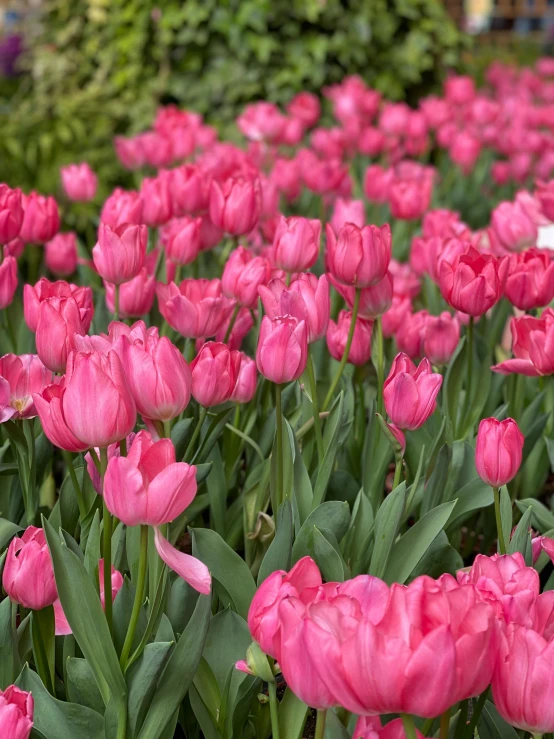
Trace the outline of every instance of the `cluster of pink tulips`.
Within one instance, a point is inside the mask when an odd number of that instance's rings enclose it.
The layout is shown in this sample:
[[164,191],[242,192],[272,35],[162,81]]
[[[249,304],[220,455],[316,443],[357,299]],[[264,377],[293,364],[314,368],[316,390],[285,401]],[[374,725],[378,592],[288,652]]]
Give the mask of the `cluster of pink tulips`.
[[[63,167],[56,198],[0,184],[0,474],[4,482],[0,494],[0,735],[2,739],[85,737],[108,739],[167,739],[176,735],[224,739],[302,739],[315,722],[315,739],[474,739],[509,739],[515,729],[537,735],[554,733],[554,574],[554,514],[548,482],[554,458],[554,60],[541,59],[532,70],[491,65],[481,91],[468,76],[449,76],[442,95],[423,98],[416,109],[385,99],[356,76],[323,90],[323,98],[302,91],[283,109],[266,101],[249,104],[236,121],[244,146],[223,141],[196,113],[161,107],[150,131],[115,139],[115,154],[137,189],[117,188],[100,203],[97,176],[86,162]],[[96,244],[65,226],[74,210],[89,215],[97,230]]]

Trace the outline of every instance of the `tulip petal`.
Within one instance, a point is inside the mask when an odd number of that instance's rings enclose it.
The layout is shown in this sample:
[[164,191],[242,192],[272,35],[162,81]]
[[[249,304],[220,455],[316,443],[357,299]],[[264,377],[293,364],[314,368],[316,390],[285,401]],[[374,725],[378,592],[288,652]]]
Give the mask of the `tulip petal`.
[[211,576],[206,566],[201,561],[194,557],[179,551],[172,546],[163,536],[158,528],[155,528],[155,545],[160,558],[183,579],[196,590],[202,594],[208,595],[211,591]]

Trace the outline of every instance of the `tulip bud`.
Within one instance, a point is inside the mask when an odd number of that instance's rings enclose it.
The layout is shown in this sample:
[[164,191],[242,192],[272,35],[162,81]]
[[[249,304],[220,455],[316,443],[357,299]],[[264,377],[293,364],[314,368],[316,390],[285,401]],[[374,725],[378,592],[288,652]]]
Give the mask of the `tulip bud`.
[[157,293],[160,312],[170,325],[183,336],[190,338],[205,338],[214,336],[233,310],[233,302],[223,295],[221,281],[217,279],[184,279],[178,287],[174,282],[167,285],[157,284]]
[[24,285],[24,316],[26,324],[31,331],[36,332],[38,324],[41,303],[52,298],[66,299],[73,298],[79,307],[81,320],[85,334],[89,330],[94,313],[94,307],[92,297],[92,289],[88,287],[83,287],[62,281],[50,282],[47,278],[42,278],[33,286],[28,284]]
[[54,198],[43,196],[33,192],[27,196],[23,196],[24,215],[19,236],[26,243],[35,243],[42,244],[52,239],[59,229],[60,221],[58,206]]
[[34,700],[31,693],[20,689],[14,685],[10,685],[3,691],[0,690],[0,730],[2,734],[6,739],[29,739],[30,734],[33,726],[34,704]]
[[190,164],[186,164],[171,170],[172,180],[172,194],[174,210],[174,214],[178,216],[186,213],[193,214],[207,210],[209,203],[209,177],[202,171],[198,165]]
[[481,420],[477,436],[475,460],[477,471],[483,481],[496,488],[503,486],[513,479],[521,466],[524,437],[515,421],[509,418],[499,422],[495,417]]
[[126,191],[117,187],[104,203],[101,213],[100,220],[101,224],[109,225],[112,229],[116,229],[119,225],[128,224],[139,225],[143,223],[143,201],[139,193],[132,191]]
[[370,225],[361,229],[348,222],[340,231],[337,239],[331,227],[327,225],[327,257],[328,269],[339,282],[359,288],[365,288],[374,285],[383,279],[387,271],[391,256],[391,233],[388,223],[381,227]]
[[0,265],[0,310],[5,308],[12,302],[18,284],[17,273],[17,262],[15,258],[7,255]]
[[277,384],[281,384],[298,379],[306,367],[308,346],[306,324],[289,315],[272,319],[267,316],[263,317],[260,330],[256,355],[256,361],[259,372],[269,380]]
[[424,327],[423,334],[423,351],[425,355],[433,365],[442,366],[448,364],[458,345],[460,337],[460,326],[458,320],[449,313],[445,311],[438,316],[427,316]]
[[[370,320],[377,318],[387,311],[391,307],[393,298],[393,281],[391,273],[387,272],[384,278],[379,282],[373,286],[361,289],[360,294],[359,309],[358,316],[363,319]],[[337,291],[345,300],[352,310],[355,300],[355,288],[341,284],[331,274],[330,278],[333,285]]]
[[20,189],[12,189],[4,184],[0,184],[0,245],[4,245],[12,241],[19,235],[23,220],[24,214],[22,202],[22,195]]
[[444,258],[440,261],[440,272],[439,281],[441,293],[447,302],[455,309],[473,316],[480,316],[489,310],[501,297],[508,265],[505,260],[499,260],[490,254],[480,254],[474,247],[469,247],[465,252],[458,256],[451,262]]
[[401,353],[395,357],[390,373],[384,383],[383,395],[386,410],[392,422],[402,430],[414,430],[422,426],[436,408],[436,399],[442,383],[442,375],[433,373],[428,359],[424,358],[418,368],[405,354]]
[[429,207],[431,201],[433,182],[429,176],[424,176],[419,178],[400,178],[394,179],[390,185],[388,193],[391,213],[394,218],[405,220],[415,220],[420,218],[426,211]]
[[209,213],[212,223],[226,233],[237,236],[249,233],[254,227],[258,221],[262,207],[260,184],[259,180],[253,181],[241,178],[226,179],[222,184],[215,180],[211,184],[209,204]]
[[65,233],[59,233],[45,245],[45,259],[46,265],[51,272],[57,276],[65,277],[73,274],[77,268],[78,258],[76,235],[73,231]]
[[518,308],[526,311],[548,305],[554,297],[554,262],[551,251],[547,249],[542,250],[531,248],[519,254],[512,254],[508,259],[508,274],[505,287],[505,295],[512,304]]
[[[344,354],[352,320],[352,312],[343,310],[339,314],[337,323],[330,319],[327,331],[327,346],[332,357],[338,361],[341,360]],[[355,365],[360,366],[368,362],[371,355],[371,345],[372,323],[359,318],[356,322],[354,333],[348,356],[348,362]]]
[[196,258],[200,250],[200,236],[201,218],[182,217],[171,221],[162,230],[161,238],[165,248],[166,256],[175,263],[181,265],[191,264]]
[[64,373],[68,354],[73,349],[73,338],[76,333],[82,335],[86,333],[81,318],[80,310],[74,298],[52,298],[41,303],[39,313],[36,335],[36,342],[37,354],[46,367],[56,373]]
[[142,222],[148,226],[157,227],[168,222],[172,216],[172,205],[168,177],[161,174],[154,178],[144,178],[141,185],[140,193],[143,203],[142,218]]
[[289,287],[279,278],[272,279],[267,286],[260,284],[259,293],[266,314],[272,319],[281,316],[290,315],[306,323],[308,334],[308,343],[310,344],[325,336],[329,320],[330,310],[329,284],[327,276],[323,275],[318,279],[313,273],[302,273],[292,281]]
[[500,244],[509,251],[520,251],[536,243],[538,232],[537,224],[531,219],[519,202],[501,202],[493,211],[491,217],[491,227]]
[[318,258],[320,246],[321,224],[319,220],[293,216],[289,218],[281,217],[275,233],[272,250],[272,257],[275,264],[278,268],[290,273],[299,272],[309,269],[314,265]]
[[3,587],[11,600],[18,603],[27,609],[40,610],[54,603],[57,598],[57,591],[52,562],[44,531],[34,526],[28,526],[21,538],[16,536],[10,543],[5,561],[2,580]]
[[192,393],[196,401],[204,407],[211,407],[225,402],[229,400],[235,388],[241,362],[240,351],[230,351],[225,344],[217,342],[206,342],[190,365],[192,374]]
[[[130,317],[137,318],[144,316],[149,313],[152,308],[154,301],[156,286],[155,275],[148,275],[147,270],[143,267],[137,276],[121,285],[119,289],[119,316],[123,319]],[[105,281],[104,285],[106,290],[106,304],[112,315],[115,311],[115,286]]]
[[230,399],[233,403],[244,404],[249,403],[255,395],[257,383],[257,370],[255,361],[242,352],[240,354],[241,360],[236,383]]
[[241,305],[247,308],[253,308],[257,305],[258,293],[258,287],[269,280],[271,273],[271,265],[265,257],[260,256],[256,257],[246,248],[240,246],[231,253],[225,265],[221,281],[223,292],[227,297],[235,299]]
[[61,175],[63,187],[67,197],[71,200],[85,202],[92,200],[95,196],[98,182],[97,177],[87,162],[79,164],[72,164],[66,167],[61,167]]
[[100,223],[99,232],[99,239],[93,250],[93,259],[95,267],[102,278],[109,282],[119,285],[137,276],[141,269],[145,258],[148,235],[147,227],[143,225],[139,226],[123,224],[113,229],[108,225]]
[[389,196],[389,189],[394,178],[394,171],[391,169],[385,169],[378,165],[370,165],[367,169],[364,176],[364,192],[368,201],[375,203],[386,203]]

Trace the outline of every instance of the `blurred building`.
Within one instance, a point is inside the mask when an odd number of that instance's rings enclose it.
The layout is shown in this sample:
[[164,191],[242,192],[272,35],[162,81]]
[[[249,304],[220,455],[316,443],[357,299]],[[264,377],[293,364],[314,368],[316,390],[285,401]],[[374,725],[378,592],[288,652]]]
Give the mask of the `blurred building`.
[[460,27],[475,35],[492,33],[497,37],[502,36],[522,36],[531,37],[542,43],[551,44],[554,39],[554,0],[444,0],[447,8]]

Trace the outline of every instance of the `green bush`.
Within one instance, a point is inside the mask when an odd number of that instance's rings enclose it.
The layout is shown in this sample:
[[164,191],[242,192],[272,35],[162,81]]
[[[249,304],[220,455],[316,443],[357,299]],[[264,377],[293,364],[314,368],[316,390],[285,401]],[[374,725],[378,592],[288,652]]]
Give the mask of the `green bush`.
[[449,68],[457,66],[465,41],[447,18],[440,0],[185,0],[50,0],[45,9],[41,34],[32,43],[18,91],[8,104],[7,113],[0,125],[0,172],[9,183],[51,191],[57,187],[57,168],[66,161],[86,159],[97,169],[106,188],[123,177],[112,154],[111,141],[114,133],[135,132],[149,126],[158,102],[175,102],[203,113],[209,121],[227,128],[244,104],[262,97],[282,104],[300,89],[316,90],[356,72],[390,98],[414,100],[437,83]]

